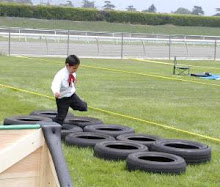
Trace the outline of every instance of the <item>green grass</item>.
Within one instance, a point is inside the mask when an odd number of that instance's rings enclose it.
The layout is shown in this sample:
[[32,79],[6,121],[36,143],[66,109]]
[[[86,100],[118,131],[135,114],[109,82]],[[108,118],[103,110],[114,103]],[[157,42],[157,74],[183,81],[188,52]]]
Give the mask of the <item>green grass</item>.
[[[87,101],[89,106],[95,107],[135,117],[212,137],[220,139],[220,132],[219,125],[220,117],[219,113],[220,109],[220,97],[219,93],[220,87],[220,82],[213,80],[206,80],[185,76],[176,76],[172,75],[172,65],[167,65],[129,60],[82,59],[80,67],[77,74],[78,79],[77,88],[77,92],[80,97]],[[150,123],[145,123],[124,118],[100,112],[91,109],[85,113],[74,112],[75,115],[94,117],[99,118],[107,124],[112,124],[125,125],[134,128],[137,133],[145,133],[155,135],[164,138],[178,138],[201,142],[209,145],[212,149],[212,159],[209,163],[187,167],[186,173],[178,176],[168,175],[152,174],[138,171],[134,172],[129,172],[125,170],[125,161],[115,162],[105,161],[94,157],[92,149],[83,149],[62,145],[65,157],[70,173],[72,179],[76,187],[116,187],[175,186],[220,186],[220,181],[219,176],[220,170],[219,166],[220,162],[220,143],[208,140],[155,126]],[[64,64],[64,59],[53,58],[42,60],[38,58],[21,58],[0,56],[0,83],[33,91],[52,96],[50,85],[54,75]],[[0,87],[0,98],[1,104],[0,121],[3,121],[5,117],[19,115],[28,114],[34,110],[55,109],[55,101],[46,98],[28,94],[2,87]],[[192,67],[191,72],[202,72],[207,71],[206,67],[213,67],[220,68],[219,61],[178,61],[179,63],[200,66],[204,67]],[[148,76],[153,74],[171,78],[179,78],[189,82],[180,81]],[[212,73],[220,73],[219,69],[208,69]],[[115,69],[126,71],[128,73],[116,72]],[[97,69],[103,67],[110,69],[110,70]],[[146,75],[138,75],[137,72],[145,74]],[[171,61],[163,61],[171,64]],[[198,83],[193,83],[189,81],[195,81]]]
[[33,28],[37,29],[41,28],[48,29],[65,29],[85,31],[95,31],[118,32],[140,33],[165,34],[172,34],[195,35],[203,35],[220,36],[220,28],[206,27],[193,27],[185,26],[163,25],[154,26],[148,25],[137,25],[122,23],[115,23],[101,22],[83,21],[85,22],[79,21],[57,20],[48,20],[28,18],[6,17],[0,17],[0,26],[16,27]]

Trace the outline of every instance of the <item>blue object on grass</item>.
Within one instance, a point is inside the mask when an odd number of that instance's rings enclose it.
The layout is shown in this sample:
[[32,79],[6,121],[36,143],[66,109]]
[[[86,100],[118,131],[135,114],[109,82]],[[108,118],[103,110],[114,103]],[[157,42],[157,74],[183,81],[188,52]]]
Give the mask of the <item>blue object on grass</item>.
[[220,80],[220,75],[214,74],[210,74],[210,76],[204,77],[198,77],[200,78],[214,80]]

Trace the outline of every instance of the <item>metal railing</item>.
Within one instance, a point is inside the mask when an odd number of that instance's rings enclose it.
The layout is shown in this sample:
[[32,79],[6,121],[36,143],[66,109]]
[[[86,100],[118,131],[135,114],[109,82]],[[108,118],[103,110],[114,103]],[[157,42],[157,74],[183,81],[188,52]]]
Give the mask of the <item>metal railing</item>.
[[144,33],[120,33],[96,32],[84,31],[62,30],[51,30],[39,29],[17,28],[15,27],[11,28],[4,27],[0,29],[0,53],[7,55],[16,55],[39,56],[65,56],[71,54],[75,54],[81,57],[96,58],[124,58],[128,57],[143,58],[159,58],[170,59],[176,56],[185,59],[209,59],[213,60],[220,59],[220,52],[219,48],[220,44],[220,36],[214,36],[184,35],[164,35]]

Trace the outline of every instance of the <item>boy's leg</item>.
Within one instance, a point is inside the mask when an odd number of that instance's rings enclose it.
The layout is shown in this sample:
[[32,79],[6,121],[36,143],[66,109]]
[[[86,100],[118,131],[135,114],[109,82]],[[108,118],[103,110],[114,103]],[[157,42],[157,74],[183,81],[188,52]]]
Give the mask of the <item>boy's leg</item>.
[[71,97],[70,107],[74,110],[85,111],[87,111],[87,103],[83,101],[74,93]]
[[60,99],[56,99],[57,109],[57,113],[58,111],[57,115],[53,121],[54,121],[62,125],[64,120],[65,119],[68,112],[69,104],[69,98],[64,98]]

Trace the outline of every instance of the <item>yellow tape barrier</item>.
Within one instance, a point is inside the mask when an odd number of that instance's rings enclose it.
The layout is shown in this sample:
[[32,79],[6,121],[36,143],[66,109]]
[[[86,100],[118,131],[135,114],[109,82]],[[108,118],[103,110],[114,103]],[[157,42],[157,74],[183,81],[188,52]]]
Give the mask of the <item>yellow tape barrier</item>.
[[[101,109],[94,107],[89,106],[90,109],[105,113],[111,115],[122,117],[124,118],[133,120],[149,124],[160,127],[171,130],[186,134],[187,134],[199,137],[204,139],[213,141],[219,143],[220,143],[220,139],[211,137],[210,136],[202,135],[192,132],[180,129],[163,124],[158,123],[142,119],[126,115],[109,111],[102,109]],[[42,94],[35,92],[18,88],[12,86],[6,85],[0,83],[1,88],[2,87],[11,89],[22,92],[34,95],[51,99],[55,99],[53,97]]]
[[[159,61],[148,60],[144,59],[130,58],[127,59],[143,62],[146,62],[151,63],[160,64],[173,66],[173,64]],[[187,65],[185,64],[177,64],[180,65],[192,67],[198,68],[213,69],[220,69],[220,68],[217,67],[203,66]]]
[[164,79],[171,80],[180,81],[184,82],[195,83],[204,85],[208,85],[213,86],[220,87],[220,85],[216,84],[211,84],[203,82],[195,81],[191,80],[187,80],[173,77],[159,76],[161,75],[148,74],[136,72],[133,72],[121,70],[108,68],[100,67],[96,67],[85,65],[80,65],[83,67],[91,68],[95,69],[108,70],[106,71],[118,72],[122,73],[131,74],[145,76],[151,77]]
[[[187,80],[173,77],[169,77],[163,76],[152,74],[148,74],[136,72],[125,71],[123,70],[116,69],[101,67],[97,67],[85,65],[81,65],[81,67],[83,67],[95,69],[103,70],[107,71],[123,73],[136,75],[145,76],[156,78],[159,78],[168,80],[172,80],[186,82],[199,84],[213,86],[220,87],[220,85],[216,84],[212,84],[198,81],[191,80]],[[36,59],[34,58],[22,56],[15,56],[17,57],[29,59]],[[44,59],[36,58],[39,60],[50,62],[55,62],[57,61],[53,61]]]

